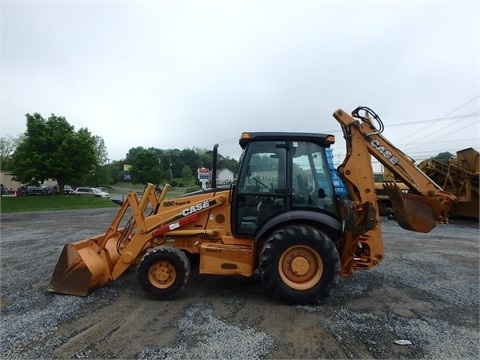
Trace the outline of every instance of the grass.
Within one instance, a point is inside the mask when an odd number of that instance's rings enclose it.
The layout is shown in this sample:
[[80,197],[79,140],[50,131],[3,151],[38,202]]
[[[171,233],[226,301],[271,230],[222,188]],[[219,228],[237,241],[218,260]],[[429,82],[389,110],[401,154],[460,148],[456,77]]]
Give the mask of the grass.
[[[37,211],[67,210],[118,207],[113,201],[106,199],[86,196],[58,195],[53,196],[43,195],[41,196],[1,197],[0,204],[0,213],[26,212]],[[107,188],[110,194],[126,194],[133,190],[138,192],[139,198],[145,186],[138,184],[124,183],[120,183]],[[185,194],[187,187],[170,188],[166,198],[171,199]]]
[[2,197],[0,203],[0,212],[3,213],[21,212],[42,211],[61,210],[84,209],[118,207],[115,203],[108,199],[85,196],[58,195],[52,196],[31,196],[9,197]]

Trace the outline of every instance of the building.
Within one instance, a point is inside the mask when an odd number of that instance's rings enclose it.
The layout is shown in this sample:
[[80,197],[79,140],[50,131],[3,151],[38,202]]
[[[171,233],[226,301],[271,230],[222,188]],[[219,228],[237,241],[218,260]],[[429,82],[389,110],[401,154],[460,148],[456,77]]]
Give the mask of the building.
[[229,184],[233,182],[234,180],[234,173],[228,169],[223,169],[218,171],[217,172],[217,183],[218,185]]
[[[11,174],[7,172],[1,171],[0,174],[0,179],[1,183],[5,189],[8,189],[14,191],[14,190],[18,190],[23,184],[19,182],[12,179],[12,175]],[[55,181],[50,179],[41,184],[43,185],[41,186],[52,187],[57,185],[57,181]]]

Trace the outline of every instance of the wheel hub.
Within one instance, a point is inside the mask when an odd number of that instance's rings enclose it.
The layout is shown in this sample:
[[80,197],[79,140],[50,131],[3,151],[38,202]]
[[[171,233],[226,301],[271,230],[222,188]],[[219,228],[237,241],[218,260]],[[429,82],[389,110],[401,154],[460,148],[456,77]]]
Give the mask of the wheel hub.
[[305,245],[295,245],[286,250],[282,255],[279,262],[279,270],[280,276],[287,285],[296,290],[303,290],[308,289],[316,285],[321,279],[323,272],[323,264],[321,259],[314,249]]
[[170,275],[169,271],[167,267],[161,266],[162,267],[158,267],[155,272],[155,276],[159,281],[163,282],[167,280]]
[[173,284],[176,278],[176,272],[174,267],[170,263],[163,261],[161,261],[156,263],[151,266],[148,272],[148,276],[150,283],[154,286],[158,288],[163,288],[161,289],[167,288]]
[[298,276],[302,276],[306,274],[308,271],[310,266],[308,260],[303,257],[299,256],[297,256],[291,261],[290,266],[293,273]]

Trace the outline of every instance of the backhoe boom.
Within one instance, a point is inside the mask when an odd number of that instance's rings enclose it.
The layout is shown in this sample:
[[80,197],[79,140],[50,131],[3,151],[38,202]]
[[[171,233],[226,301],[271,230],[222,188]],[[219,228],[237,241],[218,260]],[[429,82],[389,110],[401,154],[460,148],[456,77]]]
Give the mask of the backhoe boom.
[[[369,158],[368,153],[374,157],[387,168],[411,190],[407,193],[403,193],[394,183],[384,185],[392,201],[396,218],[400,225],[406,229],[421,232],[430,232],[437,222],[443,222],[447,221],[446,214],[448,209],[456,199],[454,195],[444,191],[415,165],[414,161],[382,136],[383,124],[378,116],[370,108],[360,107],[353,111],[351,116],[341,109],[337,110],[333,115],[342,126],[347,145],[347,156],[339,171],[350,182],[354,183],[362,197],[364,193],[372,191],[370,177],[373,182],[373,172],[369,170],[366,174],[362,171],[363,177],[352,178],[345,174],[344,168],[350,161]],[[355,142],[363,142],[366,146],[354,146]],[[374,126],[373,119],[378,123],[378,129]],[[361,110],[365,111],[365,117],[359,114]],[[364,183],[367,176],[368,184]]]

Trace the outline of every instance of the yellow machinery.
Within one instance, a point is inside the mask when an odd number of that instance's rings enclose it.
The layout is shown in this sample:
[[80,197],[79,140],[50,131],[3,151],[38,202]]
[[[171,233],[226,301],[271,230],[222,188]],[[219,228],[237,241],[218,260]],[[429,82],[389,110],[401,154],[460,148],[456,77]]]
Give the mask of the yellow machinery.
[[469,148],[457,151],[456,158],[450,159],[448,163],[443,163],[439,161],[432,159],[422,161],[418,166],[431,178],[440,185],[447,191],[456,195],[458,200],[452,207],[450,216],[454,217],[479,218],[479,152],[472,148]]
[[382,172],[374,174],[375,182],[375,189],[377,197],[378,209],[380,215],[385,216],[389,215],[393,213],[393,209],[391,201],[388,195],[388,190],[386,190],[384,185],[388,185],[394,183],[401,191],[408,192],[409,188],[402,182],[395,178],[392,172],[384,168]]
[[328,295],[341,276],[347,276],[357,269],[368,269],[382,261],[384,254],[371,157],[375,157],[410,189],[403,193],[393,182],[385,185],[392,203],[396,219],[402,227],[413,231],[428,232],[440,221],[456,197],[444,191],[415,166],[413,161],[381,136],[383,125],[379,117],[370,109],[360,106],[351,115],[339,109],[333,115],[342,127],[347,146],[347,156],[337,170],[348,190],[348,198],[336,198],[325,150],[334,143],[334,136],[325,134],[271,132],[244,132],[239,140],[242,151],[237,181],[228,187],[217,187],[215,182],[217,146],[214,147],[214,164],[211,188],[172,199],[165,199],[169,189],[166,185],[158,198],[152,185],[148,184],[140,200],[134,192],[130,193],[105,233],[64,247],[53,273],[49,290],[60,293],[84,296],[118,278],[129,268],[138,266],[139,282],[144,290],[157,299],[168,299],[184,287],[190,275],[190,258],[199,256],[199,274],[252,276],[257,270],[267,292],[281,301],[291,304],[315,304]]

